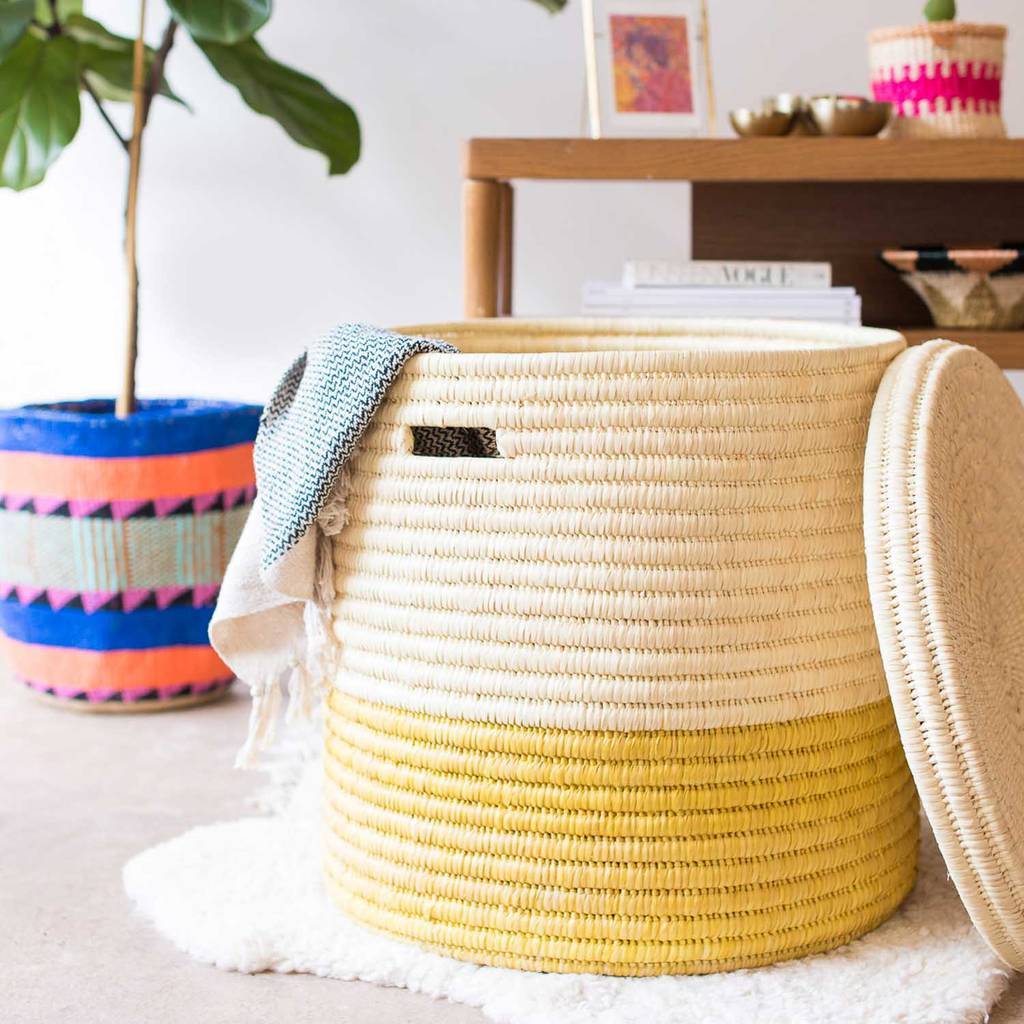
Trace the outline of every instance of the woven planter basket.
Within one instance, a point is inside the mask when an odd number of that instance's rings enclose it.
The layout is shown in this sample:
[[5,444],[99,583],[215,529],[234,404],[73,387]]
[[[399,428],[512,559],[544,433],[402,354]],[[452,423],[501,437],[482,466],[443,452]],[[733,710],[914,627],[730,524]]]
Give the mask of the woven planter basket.
[[260,412],[259,407],[198,399],[146,399],[131,417],[117,418],[111,400],[92,400],[0,410],[0,647],[14,676],[41,698],[66,708],[99,712],[151,711],[203,703],[226,693],[234,676],[208,643],[207,630],[224,571],[255,495],[252,449]]
[[[462,354],[416,356],[390,391],[348,468],[348,525],[335,541],[339,670],[328,702],[328,874],[332,897],[351,918],[462,960],[527,969],[633,975],[712,972],[759,965],[833,948],[876,926],[894,911],[914,883],[919,810],[887,693],[867,591],[861,511],[864,448],[872,400],[886,365],[904,346],[893,332],[749,322],[486,322],[402,329],[453,341]],[[415,430],[430,427],[492,430],[497,457],[441,458],[413,454]]]
[[885,133],[890,137],[910,138],[945,137],[980,138],[1005,138],[1006,131],[1001,112],[1001,93],[1006,27],[952,21],[879,29],[869,34],[872,91],[876,100],[893,103],[894,114]]

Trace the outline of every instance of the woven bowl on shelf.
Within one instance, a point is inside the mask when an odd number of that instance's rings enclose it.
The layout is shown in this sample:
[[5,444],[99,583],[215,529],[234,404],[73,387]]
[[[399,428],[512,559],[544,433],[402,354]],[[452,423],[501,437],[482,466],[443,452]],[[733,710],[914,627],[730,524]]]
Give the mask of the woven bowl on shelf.
[[886,250],[881,255],[882,261],[901,274],[903,279],[924,301],[936,325],[946,327],[996,329],[1016,329],[1024,327],[1024,256],[1019,246],[1002,246],[993,248],[956,248],[934,247],[911,249]]
[[[885,368],[905,344],[895,332],[759,322],[505,321],[400,329],[453,342],[461,353],[419,355],[405,364],[349,464],[348,524],[334,541],[337,598],[333,610],[340,666],[328,700],[326,869],[331,897],[349,916],[368,926],[460,959],[522,969],[619,975],[696,974],[762,965],[837,947],[877,926],[895,910],[914,883],[918,836],[918,801],[900,743],[877,644],[866,580],[861,508],[864,448],[873,398]],[[480,458],[427,457],[414,454],[414,431],[468,429],[484,434]]]

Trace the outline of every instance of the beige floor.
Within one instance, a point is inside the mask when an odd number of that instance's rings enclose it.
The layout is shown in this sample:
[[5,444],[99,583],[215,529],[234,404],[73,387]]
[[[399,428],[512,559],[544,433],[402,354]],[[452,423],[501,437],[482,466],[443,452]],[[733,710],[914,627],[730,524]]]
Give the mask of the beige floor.
[[[191,962],[134,916],[120,885],[120,867],[134,852],[196,824],[239,816],[254,779],[229,767],[244,726],[246,702],[236,696],[209,707],[163,715],[127,716],[80,716],[41,705],[11,683],[0,688],[0,1022],[8,1024],[478,1024],[485,1019],[475,1010],[398,991],[302,976],[248,976],[226,973]],[[1024,984],[1019,984],[989,1024],[1024,1023]]]

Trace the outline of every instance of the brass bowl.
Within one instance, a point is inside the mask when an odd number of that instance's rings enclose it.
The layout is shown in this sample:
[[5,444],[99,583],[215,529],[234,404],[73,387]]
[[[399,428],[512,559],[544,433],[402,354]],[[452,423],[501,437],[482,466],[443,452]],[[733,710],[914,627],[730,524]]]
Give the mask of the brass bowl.
[[878,134],[888,122],[892,113],[891,103],[876,102],[860,97],[828,95],[812,97],[807,104],[810,120],[821,134],[836,136],[873,136]]
[[795,118],[795,112],[766,109],[758,111],[747,108],[739,108],[729,112],[730,123],[738,135],[742,137],[765,136],[782,136],[789,132]]
[[805,109],[806,103],[802,95],[791,93],[780,93],[763,100],[762,106],[765,111],[775,111],[799,115]]
[[821,134],[811,117],[809,108],[806,100],[803,96],[793,93],[781,93],[764,100],[764,108],[794,114],[794,119],[788,134],[800,136],[816,136]]

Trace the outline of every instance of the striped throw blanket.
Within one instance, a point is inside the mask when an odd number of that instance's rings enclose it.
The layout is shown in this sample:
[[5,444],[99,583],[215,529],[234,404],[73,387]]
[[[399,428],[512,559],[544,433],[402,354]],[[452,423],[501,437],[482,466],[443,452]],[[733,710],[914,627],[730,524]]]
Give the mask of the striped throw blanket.
[[[210,627],[210,640],[221,657],[252,690],[253,704],[248,738],[237,759],[245,767],[271,742],[286,679],[290,693],[289,713],[308,714],[331,673],[333,648],[327,616],[333,593],[333,569],[328,538],[345,524],[343,470],[382,398],[409,358],[421,352],[456,352],[452,345],[438,340],[401,336],[364,324],[344,324],[326,333],[288,368],[265,409],[255,444],[256,502],[229,565]],[[438,443],[451,446],[451,437],[438,434]]]

